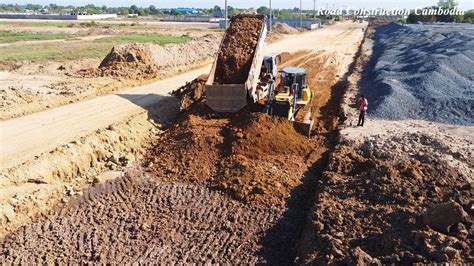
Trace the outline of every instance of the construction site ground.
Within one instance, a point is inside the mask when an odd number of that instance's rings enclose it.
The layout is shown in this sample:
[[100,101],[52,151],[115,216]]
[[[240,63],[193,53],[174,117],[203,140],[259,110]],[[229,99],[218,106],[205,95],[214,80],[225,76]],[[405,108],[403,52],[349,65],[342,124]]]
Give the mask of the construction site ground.
[[[473,240],[472,206],[473,146],[473,126],[448,125],[421,120],[385,120],[368,116],[365,127],[355,127],[360,86],[371,55],[376,21],[367,28],[367,23],[342,22],[313,31],[278,35],[265,47],[265,53],[280,53],[282,58],[281,66],[301,66],[308,70],[308,84],[314,95],[311,104],[315,125],[312,137],[308,138],[287,120],[255,112],[252,106],[232,115],[214,114],[203,104],[201,96],[210,65],[131,89],[0,122],[1,137],[0,202],[0,263],[19,263],[215,263],[324,264],[331,263],[364,264],[434,262],[472,263],[471,244]],[[168,93],[180,88],[174,95],[187,100],[182,102]]]
[[[69,210],[75,200],[66,204],[70,199],[88,197],[94,207],[101,194],[122,202],[118,206],[141,204],[139,200],[126,199],[123,194],[132,192],[125,186],[137,186],[136,199],[144,197],[139,193],[152,182],[159,184],[151,194],[158,198],[167,198],[163,208],[153,204],[162,204],[154,200],[152,204],[142,203],[159,213],[148,213],[153,218],[166,208],[179,206],[168,202],[177,200],[187,217],[202,217],[202,225],[190,218],[197,227],[192,229],[182,225],[174,228],[172,224],[182,220],[180,214],[168,222],[170,227],[177,231],[177,239],[165,240],[170,234],[154,235],[157,247],[144,253],[144,262],[160,255],[160,250],[173,249],[168,259],[163,257],[163,261],[175,259],[186,261],[223,261],[227,254],[234,254],[229,257],[243,262],[270,261],[280,258],[287,262],[293,258],[295,250],[283,248],[287,240],[294,244],[304,219],[304,207],[293,210],[287,206],[286,200],[295,187],[300,186],[308,173],[321,169],[328,148],[323,145],[300,163],[298,172],[291,176],[291,180],[283,180],[281,192],[271,196],[272,200],[237,201],[222,189],[217,189],[206,182],[189,182],[188,177],[175,175],[171,178],[149,174],[139,166],[134,166],[131,162],[142,157],[147,149],[167,140],[167,130],[162,134],[163,124],[168,123],[177,112],[178,104],[168,93],[201,74],[207,74],[209,66],[146,85],[130,91],[104,96],[1,122],[2,136],[2,173],[6,178],[2,179],[2,226],[5,239],[3,247],[14,252],[15,248],[9,248],[7,243],[15,233],[48,220],[55,224],[65,209]],[[316,95],[314,104],[315,110],[325,106],[324,112],[331,112],[327,104],[332,104],[331,88],[346,73],[362,39],[365,24],[341,23],[320,30],[281,37],[280,41],[267,45],[265,53],[283,53],[284,64],[304,66],[310,70],[310,86],[314,86]],[[51,241],[52,250],[57,250],[73,261],[108,261],[115,255],[95,254],[100,251],[92,247],[91,256],[76,256],[68,251],[57,249],[59,242]],[[207,242],[211,237],[203,238],[206,242],[200,245],[190,241],[197,232],[210,234],[223,224],[223,219],[230,219],[229,228],[222,228],[222,234],[216,233],[214,244]],[[137,238],[141,244],[129,245],[125,243],[117,245],[117,252],[124,254],[122,262],[134,260],[130,248],[148,244],[150,235],[144,233],[144,238]],[[318,126],[321,134],[310,142],[313,148],[326,141],[325,126],[334,126],[335,122],[321,121]],[[202,194],[200,203],[193,207],[179,195],[195,192]],[[124,176],[109,184],[115,188],[109,191],[100,185],[90,185],[119,176]],[[25,250],[15,254],[40,259],[39,250]],[[98,230],[81,223],[84,228],[84,242],[94,241],[86,234]],[[120,239],[122,233],[128,234],[130,230],[118,227],[114,239]],[[209,223],[207,218],[215,213],[215,208],[222,208],[222,213],[215,214],[215,223]],[[274,230],[273,237],[262,239],[264,231]],[[164,225],[151,217],[150,226]],[[74,243],[76,238],[66,234],[61,234]],[[176,243],[166,248],[163,241],[172,241]],[[122,219],[123,210],[115,213],[117,219]],[[5,259],[21,259],[16,256],[5,255]],[[301,201],[307,201],[306,192],[301,194]],[[25,224],[32,224],[24,229],[15,229]],[[277,252],[285,252],[288,256],[276,256]],[[177,248],[178,238],[182,241],[182,248]],[[300,139],[306,139],[295,132],[294,136]],[[87,206],[83,204],[76,204],[79,209]],[[140,211],[140,217],[148,216],[144,212]],[[111,247],[106,241],[99,240],[106,246]],[[112,205],[108,199],[105,209]],[[195,250],[193,246],[201,246],[201,250]],[[286,218],[288,223],[279,228]],[[318,161],[316,168],[310,165]],[[231,230],[240,226],[245,229]],[[44,242],[45,238],[41,237],[37,240]],[[292,167],[284,171],[294,171]],[[87,210],[84,215],[92,214]],[[162,233],[170,231],[164,228]],[[318,117],[322,114],[315,112]]]

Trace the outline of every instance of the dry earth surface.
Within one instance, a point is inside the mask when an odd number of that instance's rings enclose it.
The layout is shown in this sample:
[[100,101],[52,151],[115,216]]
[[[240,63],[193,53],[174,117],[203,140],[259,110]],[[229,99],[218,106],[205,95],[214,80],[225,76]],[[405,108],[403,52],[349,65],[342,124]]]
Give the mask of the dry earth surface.
[[[3,200],[6,207],[12,198],[28,198],[28,202],[20,204],[21,208],[14,208],[13,218],[3,219],[8,232],[1,241],[3,251],[1,260],[7,262],[65,262],[118,262],[145,261],[160,257],[165,262],[180,260],[184,262],[225,262],[229,260],[245,262],[291,263],[295,257],[297,245],[314,190],[315,178],[323,170],[336,135],[339,105],[344,87],[338,82],[346,72],[359,46],[366,24],[341,23],[317,31],[299,34],[268,45],[265,52],[283,53],[283,64],[307,67],[309,71],[309,83],[315,95],[312,105],[317,123],[313,138],[309,139],[297,133],[289,121],[244,110],[235,116],[215,116],[197,101],[189,110],[181,113],[175,122],[156,138],[156,143],[143,161],[145,165],[128,171],[126,177],[83,191],[88,182],[64,190],[52,189],[63,194],[66,201],[72,197],[66,194],[84,193],[71,202],[58,205],[56,196],[35,199],[35,195],[18,193]],[[123,120],[124,114],[141,107],[128,107],[147,100],[148,109],[160,102],[160,98],[142,96],[126,101],[111,100],[118,96],[113,95],[54,109],[58,115],[40,113],[34,114],[40,122],[43,116],[62,118],[54,122],[69,130],[67,140],[60,136],[55,142],[69,143],[81,135],[101,128],[112,121]],[[27,169],[36,169],[46,154],[61,156],[58,151],[49,153],[50,148],[37,148],[38,158],[25,157],[13,164],[18,166],[1,171],[14,177],[28,165]],[[33,184],[50,188],[79,177],[79,173],[65,173],[44,184],[38,179]],[[97,156],[97,161],[108,164],[112,169],[126,159],[114,156]],[[169,91],[187,77],[184,73],[180,78],[161,81],[160,90]],[[11,146],[11,158],[16,156],[21,149],[37,145],[43,147],[37,136],[42,134],[35,134],[34,144]],[[91,109],[92,119],[87,113],[73,122],[78,125],[84,124],[82,129],[70,130],[70,117]],[[40,256],[35,242],[48,246],[47,256]],[[6,190],[29,182],[8,182],[2,187]],[[195,244],[196,235],[207,236],[202,244]],[[35,205],[43,205],[47,199],[52,204],[40,210],[35,209]],[[94,102],[104,111],[83,107]],[[10,121],[12,128],[20,128],[19,119]],[[275,147],[271,137],[279,138],[283,143]],[[104,145],[93,141],[94,151],[101,149]],[[123,113],[117,116],[114,111],[119,104]],[[187,227],[180,223],[189,219],[194,221]],[[193,193],[198,194],[199,201],[191,203],[197,197],[187,198]],[[68,230],[72,233],[61,233],[64,238],[58,241],[57,234]],[[21,177],[34,175],[34,170],[30,170]],[[195,78],[198,72],[206,73],[208,68],[193,72]],[[51,214],[42,219],[37,213],[47,213]],[[110,128],[121,132],[123,125]],[[263,147],[258,146],[257,138],[262,138]],[[137,251],[144,254],[142,258],[135,257]],[[15,220],[15,216],[24,217],[24,221]],[[28,123],[32,119],[26,116],[23,123]],[[112,247],[109,253],[101,247]],[[33,237],[18,238],[19,234]],[[69,254],[63,259],[59,254]],[[39,130],[45,130],[45,126],[39,126]],[[287,164],[294,159],[296,164]],[[211,235],[208,230],[217,231]],[[196,158],[209,159],[200,161]],[[92,158],[85,163],[96,160]]]
[[474,235],[473,218],[473,175],[474,163],[472,156],[474,137],[472,127],[443,124],[419,120],[408,120],[390,121],[368,117],[365,127],[355,127],[358,118],[357,103],[360,93],[360,79],[371,56],[373,26],[369,26],[368,34],[361,48],[361,55],[356,62],[353,73],[348,78],[349,83],[342,107],[342,118],[344,122],[337,145],[329,161],[328,167],[319,181],[315,203],[303,236],[299,252],[299,262],[322,264],[332,263],[365,264],[404,264],[438,262],[473,263],[471,247]]
[[[60,62],[49,61],[37,63],[33,62],[19,62],[3,63],[0,73],[0,96],[2,100],[0,107],[0,119],[4,120],[82,100],[140,85],[187,71],[191,69],[200,67],[211,62],[220,42],[220,35],[213,34],[195,38],[183,44],[154,45],[150,44],[144,45],[149,52],[146,58],[140,58],[141,64],[147,66],[141,68],[136,65],[126,64],[124,65],[115,60],[105,67],[101,67],[101,61],[93,59],[88,59]],[[148,65],[152,62],[155,67],[153,72],[148,71]],[[85,75],[84,72],[89,73],[95,73],[95,75]],[[118,64],[112,67],[111,64]],[[122,48],[123,53],[127,54]]]

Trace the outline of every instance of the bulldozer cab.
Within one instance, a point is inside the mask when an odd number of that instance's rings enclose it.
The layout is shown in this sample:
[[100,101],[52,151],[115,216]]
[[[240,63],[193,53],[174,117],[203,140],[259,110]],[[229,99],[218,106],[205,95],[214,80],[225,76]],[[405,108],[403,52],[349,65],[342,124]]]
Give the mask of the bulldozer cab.
[[296,94],[297,101],[303,97],[303,91],[307,86],[307,74],[305,69],[296,67],[287,67],[281,70],[281,83],[283,87],[284,92],[290,96]]
[[267,74],[271,74],[271,75],[275,80],[276,78],[278,73],[278,69],[277,67],[280,61],[280,55],[276,54],[270,54],[264,56],[262,66],[262,72],[264,72]]
[[300,109],[308,104],[311,99],[312,94],[307,84],[307,73],[304,68],[294,67],[286,67],[281,70],[281,74],[280,87],[277,94],[275,95],[275,99],[272,104],[272,114],[279,116],[286,117],[294,122],[296,114]]

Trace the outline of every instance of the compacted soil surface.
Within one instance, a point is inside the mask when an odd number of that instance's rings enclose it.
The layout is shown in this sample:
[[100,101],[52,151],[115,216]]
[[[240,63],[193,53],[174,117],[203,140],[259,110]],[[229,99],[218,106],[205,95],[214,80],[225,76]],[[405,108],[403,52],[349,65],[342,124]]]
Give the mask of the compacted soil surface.
[[202,92],[205,78],[198,78],[175,93],[182,101],[181,112],[177,118],[157,140],[155,146],[149,150],[137,169],[129,170],[125,177],[87,190],[75,200],[53,210],[51,214],[6,235],[0,242],[0,262],[111,262],[160,261],[165,262],[178,261],[190,263],[209,262],[226,262],[288,264],[296,257],[297,245],[315,189],[315,177],[324,169],[334,137],[338,106],[343,86],[336,84],[336,74],[328,56],[315,53],[283,54],[283,63],[309,67],[311,76],[310,85],[318,89],[318,99],[312,102],[315,117],[325,117],[316,123],[312,138],[300,133],[286,119],[264,115],[258,111],[262,106],[255,105],[231,115],[214,114],[205,106]]
[[130,173],[129,176],[87,190],[81,198],[72,202],[49,217],[22,229],[8,236],[2,243],[0,249],[0,261],[7,264],[30,263],[74,263],[93,262],[140,263],[175,262],[184,263],[199,262],[256,263],[255,252],[260,248],[256,241],[260,234],[274,224],[280,211],[273,209],[256,207],[230,200],[220,193],[199,185],[160,182],[156,178]]

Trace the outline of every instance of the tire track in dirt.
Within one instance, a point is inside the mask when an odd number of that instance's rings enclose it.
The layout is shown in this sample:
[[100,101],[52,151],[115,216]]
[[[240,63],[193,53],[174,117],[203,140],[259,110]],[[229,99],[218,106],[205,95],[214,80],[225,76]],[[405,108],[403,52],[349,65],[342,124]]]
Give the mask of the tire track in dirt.
[[[210,191],[202,185],[160,182],[140,173],[135,177],[107,183],[105,187],[95,188],[86,193],[83,200],[78,200],[59,210],[47,220],[40,220],[13,233],[0,240],[0,263],[21,262],[70,262],[104,262],[117,263],[138,262],[145,263],[150,262],[213,263],[248,263],[267,262],[271,264],[291,264],[295,258],[303,226],[307,219],[306,214],[311,205],[317,180],[325,166],[332,143],[337,118],[339,86],[333,85],[336,81],[334,67],[324,64],[328,57],[316,56],[313,61],[308,58],[298,59],[294,63],[308,68],[309,84],[316,91],[313,106],[326,118],[318,121],[314,139],[319,145],[309,156],[314,164],[301,176],[302,184],[292,188],[291,193],[280,196],[287,202],[286,207],[280,209],[257,207],[251,203],[243,203],[232,201],[218,192]],[[181,181],[185,176],[173,175]]]
[[262,260],[257,253],[259,249],[258,239],[264,230],[271,226],[279,215],[277,209],[256,207],[230,200],[223,195],[198,185],[160,182],[146,176],[142,178],[132,177],[125,177],[88,190],[82,197],[71,202],[47,218],[22,228],[0,240],[0,264],[74,263],[103,262],[128,263],[134,262],[147,263],[167,262],[196,263],[256,263]]

